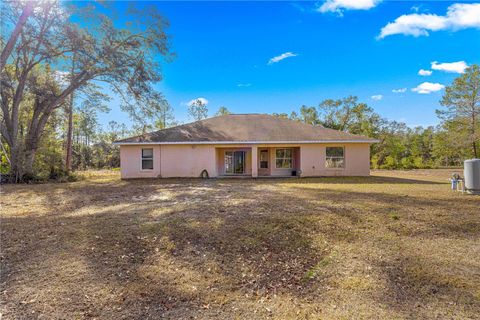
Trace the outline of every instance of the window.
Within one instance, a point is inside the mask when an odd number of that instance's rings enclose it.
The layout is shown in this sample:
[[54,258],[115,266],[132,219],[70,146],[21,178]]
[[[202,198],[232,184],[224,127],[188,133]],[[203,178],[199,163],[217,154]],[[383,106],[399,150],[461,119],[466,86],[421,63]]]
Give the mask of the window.
[[293,155],[292,149],[276,149],[276,168],[283,169],[291,169],[292,167],[292,153]]
[[142,170],[152,170],[153,168],[153,149],[151,148],[147,148],[149,149],[142,149]]
[[260,168],[263,169],[268,169],[268,150],[261,150],[260,153]]
[[344,148],[342,147],[326,147],[326,168],[344,168],[345,163],[344,160]]

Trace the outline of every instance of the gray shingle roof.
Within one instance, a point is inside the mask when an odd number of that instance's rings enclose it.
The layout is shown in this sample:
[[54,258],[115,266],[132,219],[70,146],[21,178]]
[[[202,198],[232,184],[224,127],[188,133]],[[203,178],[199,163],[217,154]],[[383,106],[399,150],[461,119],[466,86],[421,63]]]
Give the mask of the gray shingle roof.
[[206,119],[129,138],[117,141],[116,144],[153,143],[189,143],[202,142],[200,143],[217,142],[297,142],[333,141],[337,142],[341,141],[374,143],[376,140],[370,138],[336,130],[325,128],[321,126],[315,126],[292,120],[265,114],[230,114]]

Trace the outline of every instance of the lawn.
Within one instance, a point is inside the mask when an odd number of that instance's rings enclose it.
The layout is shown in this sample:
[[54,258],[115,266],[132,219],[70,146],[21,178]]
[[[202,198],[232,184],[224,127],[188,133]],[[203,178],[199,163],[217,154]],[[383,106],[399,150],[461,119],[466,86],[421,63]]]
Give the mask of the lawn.
[[419,170],[415,171],[378,171],[364,178],[266,179],[216,179],[206,180],[184,179],[120,181],[118,172],[86,172],[84,181],[62,184],[6,185],[1,189],[1,280],[0,294],[2,319],[45,318],[157,319],[162,317],[176,319],[261,319],[265,318],[288,319],[478,319],[480,314],[480,197],[450,191],[448,181],[452,170]]

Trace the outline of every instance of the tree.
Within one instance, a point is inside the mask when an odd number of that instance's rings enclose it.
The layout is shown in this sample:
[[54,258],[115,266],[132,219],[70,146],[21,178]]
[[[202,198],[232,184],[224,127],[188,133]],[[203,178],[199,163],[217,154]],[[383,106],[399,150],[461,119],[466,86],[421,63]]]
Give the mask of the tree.
[[175,119],[175,118],[173,114],[173,109],[170,105],[166,100],[161,100],[154,103],[152,104],[152,108],[155,114],[156,114],[156,118],[154,121],[154,127],[157,129],[164,129],[176,124]]
[[301,121],[300,117],[298,116],[297,112],[293,111],[290,114],[289,119],[292,120],[297,121]]
[[380,142],[372,146],[372,162],[375,167],[389,169],[402,168],[402,159],[405,158],[408,148],[406,144],[406,134],[408,127],[403,123],[394,121],[390,122],[383,119],[377,138],[381,141]]
[[231,113],[225,106],[221,106],[215,114],[215,116],[219,116],[231,114]]
[[378,137],[379,129],[382,125],[382,120],[380,116],[374,112],[374,110],[365,103],[358,102],[358,98],[355,95],[336,100],[330,99],[322,101],[319,105],[319,122],[325,127],[349,132],[354,134],[358,134],[373,137]]
[[208,110],[206,104],[203,99],[199,98],[190,103],[188,107],[188,112],[190,116],[193,120],[198,121],[207,118],[208,114]]
[[413,167],[420,168],[425,168],[433,166],[433,147],[434,127],[428,127],[424,128],[419,126],[408,132],[409,136],[407,137],[408,141],[409,149],[409,155],[413,163]]
[[273,116],[278,117],[284,119],[288,119],[289,117],[287,113],[272,113]]
[[373,112],[373,110],[363,103],[358,103],[358,97],[354,96],[349,96],[345,98],[336,100],[330,99],[322,101],[319,105],[319,113],[322,125],[326,127],[343,131],[347,131],[353,123],[357,123],[367,113]]
[[127,128],[124,124],[119,124],[114,121],[108,123],[107,131],[101,131],[97,136],[97,141],[93,144],[92,149],[92,161],[91,166],[98,169],[103,168],[116,168],[120,166],[120,153],[119,146],[113,144],[114,141],[124,138],[132,134]]
[[97,116],[95,112],[90,112],[87,107],[78,111],[74,116],[74,138],[75,142],[73,146],[74,151],[75,158],[74,156],[75,167],[78,168],[87,169],[92,159],[91,150],[91,146],[93,142],[96,138],[96,133],[99,127],[98,122]]
[[301,121],[307,124],[315,125],[318,124],[318,115],[317,110],[313,107],[308,107],[304,105],[300,108],[300,117],[299,117]]
[[[168,44],[168,38],[164,31],[167,24],[154,8],[150,7],[140,11],[133,8],[127,12],[127,28],[123,29],[117,28],[111,20],[93,5],[77,7],[73,5],[67,6],[54,1],[36,3],[33,13],[23,26],[1,77],[2,117],[0,123],[1,132],[10,149],[11,171],[18,181],[24,173],[33,174],[33,161],[44,130],[51,115],[62,106],[68,97],[75,91],[81,90],[93,82],[102,82],[108,85],[122,100],[121,108],[136,121],[144,121],[152,116],[152,104],[163,98],[151,85],[162,80],[158,57],[162,56],[168,61],[171,57]],[[70,61],[75,55],[75,69],[70,78],[68,86],[60,87],[54,78],[55,72],[64,72],[65,67],[71,65]],[[16,25],[20,19],[17,7],[10,3],[5,5],[9,19],[7,25]],[[21,135],[19,131],[20,117],[29,102],[32,109],[27,120],[27,130]],[[80,26],[71,21],[72,16],[85,22]]]
[[444,122],[450,122],[456,126],[458,130],[465,133],[462,138],[470,144],[473,157],[479,157],[478,142],[480,138],[480,67],[477,65],[473,65],[466,69],[464,74],[456,78],[451,86],[446,87],[445,92],[440,103],[448,109],[446,110],[437,110],[438,115]]
[[432,156],[436,164],[442,166],[461,166],[464,159],[468,158],[471,151],[470,149],[470,145],[466,145],[458,142],[464,140],[464,132],[459,132],[456,125],[451,122],[444,122],[436,128],[436,131],[433,137]]
[[[72,92],[69,100],[67,104],[66,103],[67,108],[66,109],[67,119],[66,148],[65,146],[66,151],[65,158],[65,171],[67,172],[71,171],[72,167],[72,163],[73,141],[72,143],[73,135],[73,127],[74,97],[74,93]],[[72,60],[71,75],[72,79],[74,74],[75,68],[75,56]]]

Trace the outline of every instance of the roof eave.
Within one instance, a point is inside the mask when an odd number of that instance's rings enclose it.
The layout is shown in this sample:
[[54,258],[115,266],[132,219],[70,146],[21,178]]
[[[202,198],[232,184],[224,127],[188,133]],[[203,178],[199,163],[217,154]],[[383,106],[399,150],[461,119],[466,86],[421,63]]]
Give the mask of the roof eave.
[[119,141],[112,143],[115,145],[190,145],[195,144],[206,145],[229,144],[308,144],[331,143],[367,143],[371,144],[381,142],[376,139],[366,139],[364,140],[318,140],[296,141],[190,141],[168,142],[125,142]]

